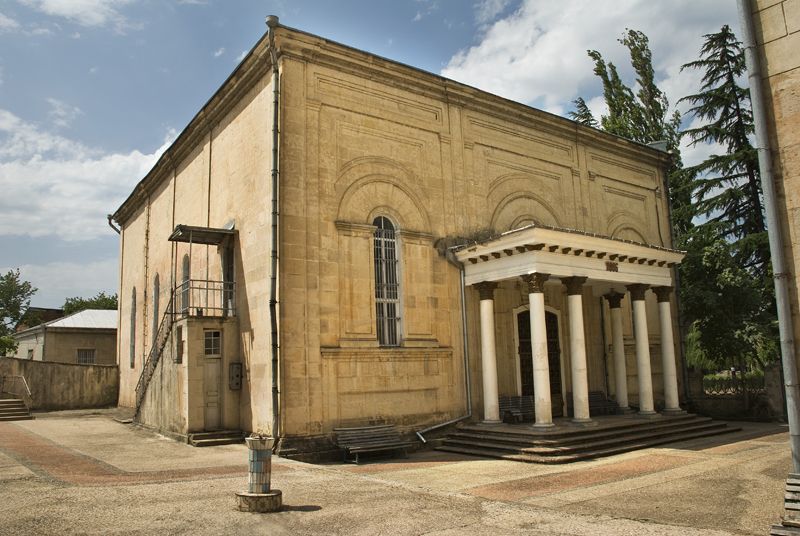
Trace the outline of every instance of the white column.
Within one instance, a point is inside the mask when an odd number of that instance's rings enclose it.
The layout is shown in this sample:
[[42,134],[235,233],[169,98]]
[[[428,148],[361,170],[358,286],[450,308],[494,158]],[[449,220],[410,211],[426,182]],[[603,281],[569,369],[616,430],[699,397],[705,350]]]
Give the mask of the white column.
[[586,359],[582,297],[582,289],[587,277],[571,277],[562,279],[567,288],[568,298],[568,307],[570,334],[570,357],[573,404],[574,409],[573,422],[580,423],[591,423],[589,407],[588,382]]
[[662,371],[664,385],[665,403],[664,413],[683,413],[679,405],[679,400],[673,336],[671,308],[670,301],[671,287],[664,286],[653,288],[658,300],[660,328],[661,341]]
[[496,356],[493,293],[498,284],[491,282],[482,282],[473,286],[479,291],[480,302],[481,352],[483,389],[484,423],[500,423]]
[[523,280],[528,284],[529,298],[533,368],[535,416],[535,427],[553,427],[552,416],[552,408],[550,386],[547,340],[543,286],[549,275],[536,273],[523,276]]
[[605,296],[609,304],[611,320],[612,342],[612,350],[614,366],[615,395],[617,404],[623,412],[628,409],[627,373],[626,366],[626,360],[624,346],[621,301],[624,295],[613,291]]
[[645,300],[644,296],[648,286],[643,284],[632,284],[627,287],[631,296],[633,314],[635,342],[637,362],[637,368],[639,407],[639,415],[655,415],[653,398],[649,343]]

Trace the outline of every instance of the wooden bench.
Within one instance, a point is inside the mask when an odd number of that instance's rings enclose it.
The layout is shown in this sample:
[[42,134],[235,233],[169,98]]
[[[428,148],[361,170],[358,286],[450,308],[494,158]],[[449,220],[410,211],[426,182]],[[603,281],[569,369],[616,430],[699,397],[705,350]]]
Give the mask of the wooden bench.
[[394,425],[378,425],[374,426],[351,428],[334,428],[334,443],[344,451],[344,462],[353,461],[357,464],[359,463],[359,455],[363,453],[387,451],[402,451],[406,457],[406,449],[416,443],[403,440],[398,431]]
[[527,396],[501,396],[499,399],[499,409],[501,419],[507,423],[516,423],[532,421],[534,418],[534,405],[533,396],[529,395]]

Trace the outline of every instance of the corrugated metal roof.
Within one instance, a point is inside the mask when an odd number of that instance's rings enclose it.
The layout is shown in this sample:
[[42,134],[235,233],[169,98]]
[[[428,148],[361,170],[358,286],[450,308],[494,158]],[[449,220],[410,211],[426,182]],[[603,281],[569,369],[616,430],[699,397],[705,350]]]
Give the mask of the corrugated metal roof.
[[75,313],[66,317],[47,323],[47,327],[64,328],[86,328],[109,329],[116,329],[118,314],[116,310],[93,310],[89,309]]

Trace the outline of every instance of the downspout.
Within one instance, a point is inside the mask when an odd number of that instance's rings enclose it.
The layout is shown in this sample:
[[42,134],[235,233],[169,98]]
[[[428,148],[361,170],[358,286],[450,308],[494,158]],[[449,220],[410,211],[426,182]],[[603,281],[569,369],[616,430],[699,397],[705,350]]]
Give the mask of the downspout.
[[465,278],[464,265],[455,256],[452,250],[448,248],[445,252],[445,259],[460,270],[460,289],[461,309],[462,331],[463,357],[465,380],[465,391],[467,407],[467,413],[460,417],[441,423],[437,424],[416,432],[417,436],[422,443],[427,443],[424,434],[456,423],[472,417],[471,376],[470,376],[466,310],[465,297]]
[[278,199],[278,189],[279,177],[278,173],[279,155],[278,151],[279,135],[279,71],[274,39],[275,29],[279,24],[278,16],[271,15],[265,20],[268,27],[269,51],[272,67],[273,111],[272,141],[271,182],[271,203],[272,207],[271,228],[271,253],[269,311],[271,332],[272,411],[273,413],[272,436],[276,439],[275,443],[277,447],[280,431],[279,387],[278,376],[280,370],[279,361],[279,341],[277,301],[278,243],[278,226],[279,222]]
[[788,288],[789,273],[785,264],[783,243],[778,218],[771,155],[767,130],[767,119],[762,91],[760,67],[756,47],[755,35],[750,1],[746,0],[737,0],[741,28],[743,37],[742,41],[748,73],[752,110],[755,129],[755,137],[766,216],[775,290],[776,304],[780,337],[780,343],[786,398],[792,460],[794,474],[800,472],[800,423],[797,406],[800,394],[795,356],[790,302]]
[[121,234],[120,228],[116,227],[113,223],[112,218],[113,220],[113,215],[108,213],[107,218],[108,224],[117,234]]

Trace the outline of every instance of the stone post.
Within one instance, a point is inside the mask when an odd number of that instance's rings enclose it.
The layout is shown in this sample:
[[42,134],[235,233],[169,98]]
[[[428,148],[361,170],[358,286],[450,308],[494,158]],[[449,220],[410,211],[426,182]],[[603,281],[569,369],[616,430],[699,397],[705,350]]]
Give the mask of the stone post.
[[583,286],[587,279],[586,277],[569,277],[561,280],[567,286],[570,335],[570,360],[572,384],[573,407],[574,409],[573,422],[581,424],[588,424],[592,423],[590,416],[584,326],[582,299]]
[[543,289],[545,281],[549,278],[549,274],[534,273],[521,277],[528,286],[530,315],[534,389],[535,419],[534,428],[548,428],[553,426],[552,415],[552,406],[550,388],[548,355],[544,299]]
[[684,413],[679,404],[679,400],[672,325],[670,298],[672,287],[662,286],[653,288],[658,300],[661,340],[662,372],[664,387],[665,403],[664,414],[680,414]]
[[275,440],[271,437],[253,435],[245,439],[248,449],[249,470],[248,483],[248,490],[244,492],[236,492],[239,511],[258,512],[274,512],[280,510],[282,505],[282,494],[280,490],[272,490],[270,485],[271,475],[271,455]]
[[612,351],[614,366],[615,396],[621,413],[625,413],[630,410],[628,400],[626,355],[625,357],[622,317],[621,302],[625,295],[617,292],[611,292],[605,296],[610,308],[612,339]]
[[496,356],[494,311],[493,298],[494,291],[497,287],[497,283],[491,282],[483,282],[473,285],[479,291],[480,301],[481,354],[483,390],[484,423],[501,423],[499,412],[499,399]]
[[650,416],[657,415],[654,409],[649,343],[649,337],[647,323],[645,296],[648,286],[643,284],[631,284],[626,287],[630,293],[633,312],[635,344],[636,348],[639,406],[639,416]]

